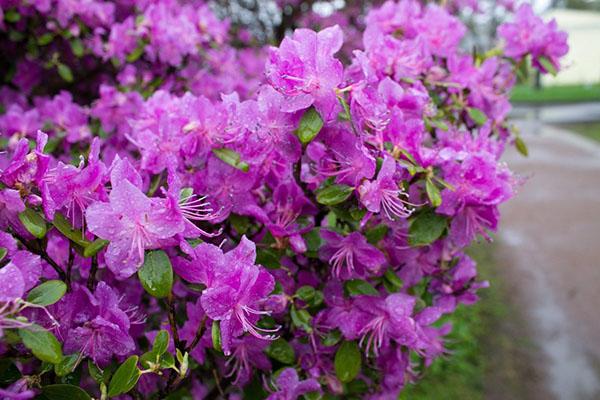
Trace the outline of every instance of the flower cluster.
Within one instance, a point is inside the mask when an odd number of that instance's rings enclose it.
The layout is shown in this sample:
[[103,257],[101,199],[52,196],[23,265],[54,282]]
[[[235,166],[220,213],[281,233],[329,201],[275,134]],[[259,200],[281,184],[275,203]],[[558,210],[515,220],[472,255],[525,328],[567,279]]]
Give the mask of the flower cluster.
[[476,264],[464,251],[478,237],[489,238],[499,224],[498,206],[511,198],[520,182],[500,159],[506,147],[514,143],[524,152],[523,142],[507,123],[509,93],[527,56],[543,72],[556,72],[567,49],[565,34],[535,16],[527,5],[517,9],[515,21],[501,25],[499,47],[484,53],[460,49],[468,28],[453,13],[463,2],[388,1],[371,9],[358,26],[349,18],[331,17],[342,24],[319,29],[297,28],[277,46],[259,46],[249,31],[217,17],[210,4],[200,0],[87,0],[0,0],[0,51],[8,61],[0,69],[5,83],[0,89],[0,356],[2,360],[1,398],[29,399],[41,393],[46,398],[264,398],[275,399],[319,398],[327,394],[347,398],[392,399],[445,351],[455,308],[477,302],[477,291],[488,283],[477,280]]

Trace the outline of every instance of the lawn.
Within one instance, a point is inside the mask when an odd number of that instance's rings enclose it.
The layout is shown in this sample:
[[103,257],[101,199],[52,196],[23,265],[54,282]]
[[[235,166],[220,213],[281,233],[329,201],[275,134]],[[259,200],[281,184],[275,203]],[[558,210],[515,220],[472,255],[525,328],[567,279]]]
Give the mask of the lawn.
[[568,103],[587,102],[600,101],[600,84],[592,85],[576,85],[554,86],[544,87],[540,89],[536,89],[528,85],[518,85],[514,88],[511,100],[516,103],[531,103],[535,104],[558,103]]
[[596,122],[586,123],[580,123],[566,124],[560,125],[560,127],[566,129],[584,136],[593,140],[600,141],[600,121]]
[[512,303],[508,284],[498,272],[500,267],[494,259],[493,245],[485,243],[473,246],[469,253],[478,261],[481,280],[490,280],[491,287],[481,291],[481,301],[472,307],[461,306],[451,318],[454,328],[446,344],[451,352],[447,357],[438,359],[426,373],[425,378],[414,385],[409,384],[400,397],[400,400],[482,400],[488,398],[528,398],[530,389],[524,377],[532,370],[530,354],[535,348],[527,333],[521,315],[516,305]]

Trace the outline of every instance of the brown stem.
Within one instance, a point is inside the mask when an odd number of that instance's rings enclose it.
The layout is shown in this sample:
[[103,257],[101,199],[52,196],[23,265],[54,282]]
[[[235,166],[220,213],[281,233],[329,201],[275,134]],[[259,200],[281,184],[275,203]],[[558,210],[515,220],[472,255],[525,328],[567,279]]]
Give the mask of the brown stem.
[[98,267],[97,257],[98,256],[94,255],[91,260],[91,267],[87,281],[87,288],[92,292],[94,292],[95,288],[95,279]]
[[177,325],[175,319],[175,312],[173,300],[173,295],[174,294],[170,293],[167,298],[167,303],[168,317],[171,330],[173,337],[174,343],[176,348],[182,350]]
[[203,316],[205,317],[201,321],[195,336],[192,342],[187,346],[185,352],[189,353],[194,349],[201,339],[205,331],[206,325],[207,316]]
[[66,272],[66,277],[65,282],[67,286],[67,291],[71,290],[72,271],[74,260],[74,255],[75,255],[73,247],[69,244],[69,254],[67,267]]

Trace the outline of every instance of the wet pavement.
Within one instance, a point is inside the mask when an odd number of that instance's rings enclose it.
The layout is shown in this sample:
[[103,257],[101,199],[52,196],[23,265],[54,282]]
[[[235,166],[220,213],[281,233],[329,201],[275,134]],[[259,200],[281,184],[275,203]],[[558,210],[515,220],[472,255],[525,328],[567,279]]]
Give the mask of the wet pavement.
[[543,121],[549,124],[563,124],[600,121],[600,102],[591,102],[589,103],[559,104],[531,105],[516,105],[511,112],[511,116],[520,120],[539,121]]
[[[519,123],[531,155],[526,159],[513,150],[507,152],[506,160],[514,171],[529,179],[516,197],[502,208],[502,221],[495,249],[497,263],[509,286],[510,300],[524,310],[535,345],[541,352],[538,368],[542,371],[547,390],[557,400],[577,400],[600,399],[600,145],[571,133],[530,121]],[[544,400],[550,398],[545,394],[535,397]]]

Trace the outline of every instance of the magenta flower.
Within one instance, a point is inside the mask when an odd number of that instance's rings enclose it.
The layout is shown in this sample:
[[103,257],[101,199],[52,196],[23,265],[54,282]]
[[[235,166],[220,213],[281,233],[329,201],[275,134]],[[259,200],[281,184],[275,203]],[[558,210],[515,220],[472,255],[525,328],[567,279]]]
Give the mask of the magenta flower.
[[174,264],[175,271],[187,281],[195,283],[202,283],[208,287],[202,292],[201,303],[208,317],[214,320],[220,321],[223,350],[228,356],[231,352],[233,338],[237,337],[246,332],[260,339],[274,339],[273,333],[278,329],[266,329],[256,326],[256,322],[261,315],[269,315],[270,311],[262,311],[258,309],[259,303],[271,293],[274,287],[274,279],[266,270],[255,264],[256,254],[255,244],[244,236],[236,248],[226,253],[216,246],[208,244],[201,244],[194,249],[191,255],[192,261],[180,259]]
[[42,274],[42,267],[40,257],[26,251],[18,251],[11,255],[11,261],[5,266],[0,269],[0,302],[4,302],[13,301],[20,298],[23,298],[25,294],[37,284]]
[[390,220],[397,218],[408,218],[412,213],[414,204],[410,203],[406,200],[409,196],[401,187],[398,181],[393,178],[396,176],[396,161],[390,157],[386,157],[383,162],[381,169],[376,179],[372,181],[365,180],[358,189],[360,200],[367,210],[372,213],[381,213]]
[[391,339],[402,345],[411,346],[417,341],[417,333],[416,324],[412,316],[414,306],[416,302],[415,298],[406,294],[400,293],[396,293],[387,296],[386,298],[380,298],[368,296],[362,296],[356,299],[354,303],[357,309],[364,314],[364,324],[358,335],[361,335],[360,345],[364,347],[367,354],[372,351],[377,357],[382,348],[386,348],[390,343]]
[[120,299],[112,288],[101,281],[93,294],[86,288],[78,285],[73,292],[67,295],[51,309],[56,316],[61,321],[60,334],[64,340],[65,351],[69,353],[81,352],[85,356],[89,357],[95,362],[101,365],[106,365],[111,359],[113,355],[125,356],[135,350],[135,343],[129,332],[132,322],[137,322],[136,318],[132,321],[130,317],[138,317],[133,314],[134,309],[124,310]]
[[532,54],[532,64],[543,72],[548,72],[546,68],[540,61],[540,57],[545,57],[554,67],[557,71],[560,67],[560,58],[567,54],[569,47],[567,43],[567,35],[564,31],[559,31],[555,19],[546,24],[539,16],[536,16],[530,4],[523,3],[518,9],[515,15],[515,21],[502,24],[498,29],[499,36],[506,41],[505,54],[509,57],[520,59],[528,54]]
[[233,340],[232,344],[233,350],[231,356],[226,362],[226,366],[229,370],[226,375],[226,377],[234,378],[234,384],[244,385],[248,383],[252,375],[254,368],[264,371],[267,371],[272,368],[271,362],[265,354],[264,350],[270,343],[270,341],[252,336],[244,336]]
[[184,228],[181,220],[173,221],[165,209],[160,207],[160,203],[149,198],[136,186],[128,180],[115,179],[114,170],[111,180],[113,187],[110,193],[108,202],[94,202],[86,210],[86,219],[89,231],[99,237],[110,241],[105,254],[105,259],[108,267],[118,278],[123,279],[132,275],[143,263],[145,250],[159,245],[161,240],[168,239],[181,232]]
[[343,43],[343,33],[338,25],[317,32],[306,29],[297,29],[292,36],[284,38],[279,48],[270,48],[269,58],[266,67],[266,74],[270,84],[287,97],[281,110],[291,112],[305,109],[314,104],[320,115],[326,120],[334,119],[339,106],[335,91],[342,81],[343,69],[341,62],[333,57],[335,53],[339,51]]
[[301,381],[296,370],[292,368],[285,368],[276,379],[275,384],[277,391],[269,396],[267,400],[295,400],[304,394],[312,392],[321,392],[321,386],[316,379],[309,379]]
[[73,226],[82,227],[85,210],[91,202],[105,196],[104,186],[106,175],[106,166],[99,160],[100,142],[96,137],[92,142],[88,159],[88,165],[84,167],[82,161],[79,167],[59,162],[56,167],[49,170],[43,180],[42,192],[44,211],[47,218],[52,221],[56,211],[64,210],[65,215],[70,219]]
[[364,236],[358,232],[354,232],[345,237],[335,232],[323,229],[320,234],[327,243],[320,249],[320,255],[321,259],[328,261],[332,269],[332,275],[338,278],[343,279],[360,278],[368,275],[378,274],[386,261],[384,254],[372,245],[368,244]]

